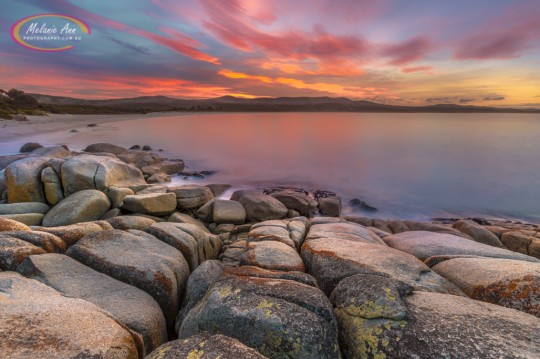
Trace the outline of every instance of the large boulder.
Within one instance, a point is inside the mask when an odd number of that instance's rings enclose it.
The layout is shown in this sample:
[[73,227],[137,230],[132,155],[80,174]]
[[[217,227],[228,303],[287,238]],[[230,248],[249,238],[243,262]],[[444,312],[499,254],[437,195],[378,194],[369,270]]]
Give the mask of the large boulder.
[[286,216],[288,212],[288,210],[286,206],[278,200],[268,195],[254,191],[239,190],[233,193],[231,200],[240,202],[245,208],[247,215],[247,220],[251,222],[258,222],[275,219],[280,219]]
[[37,280],[55,289],[67,297],[81,299],[91,302],[111,314],[118,320],[132,330],[142,336],[144,345],[143,355],[147,354],[167,340],[167,335],[165,319],[159,305],[150,295],[135,287],[124,283],[92,269],[67,256],[59,254],[47,254],[38,256],[34,255],[29,257],[17,268],[18,272],[29,278]]
[[513,310],[459,296],[431,292],[413,291],[411,287],[398,281],[376,275],[359,274],[342,280],[332,293],[331,298],[339,328],[341,349],[344,358],[500,358],[504,357],[521,358],[534,358],[540,356],[540,340],[537,334],[540,327],[540,320],[530,315]]
[[190,358],[203,358],[236,359],[265,359],[266,357],[260,354],[255,350],[246,346],[237,340],[220,334],[201,333],[184,339],[180,339],[166,343],[161,346],[144,359],[167,359]]
[[60,238],[54,234],[38,231],[9,231],[7,232],[1,232],[0,235],[1,236],[5,235],[10,237],[19,239],[41,248],[48,253],[64,253],[67,247],[65,242]]
[[179,309],[181,299],[184,295],[185,287],[190,272],[187,262],[179,251],[148,234],[141,232],[137,235],[118,230],[107,230],[86,236],[67,250],[66,254],[93,269],[126,283],[133,285],[151,295],[159,304],[165,316],[167,324],[169,335],[174,335],[174,322]]
[[0,345],[2,357],[12,359],[35,358],[108,358],[137,359],[143,354],[138,351],[138,341],[129,330],[108,313],[86,300],[67,298],[57,291],[35,280],[25,278],[17,273],[5,272],[0,274],[0,296],[2,304],[0,308]]
[[47,167],[48,159],[40,157],[28,157],[12,162],[6,167],[4,175],[8,194],[8,199],[9,203],[28,202],[38,202],[45,203],[46,201],[43,186],[41,180],[41,173],[44,168]]
[[307,230],[307,218],[303,217],[299,217],[289,220],[271,220],[258,223],[252,226],[248,234],[247,242],[254,242],[271,240],[280,242],[288,245],[295,249],[299,250],[304,241]]
[[318,199],[318,204],[320,213],[324,216],[335,217],[339,217],[342,209],[342,205],[340,197],[334,196],[324,197]]
[[457,286],[470,297],[474,299],[492,303],[515,309],[540,317],[540,263],[534,263],[507,259],[489,258],[482,258],[458,258],[447,260],[432,267],[433,270]]
[[240,263],[242,265],[255,266],[271,270],[294,271],[298,271],[303,272],[305,269],[302,260],[296,250],[291,246],[278,241],[266,240],[266,241],[252,242],[246,243],[246,251],[241,258]]
[[91,155],[79,155],[66,161],[61,168],[61,176],[65,194],[67,196],[79,191],[90,189],[95,189],[103,191],[113,186],[118,187],[127,187],[137,185],[146,184],[142,173],[138,168],[111,157]]
[[116,155],[129,153],[129,150],[123,147],[108,143],[98,143],[87,146],[83,151],[87,152],[96,153],[110,153]]
[[404,221],[403,224],[407,227],[409,231],[426,231],[430,232],[450,234],[470,239],[472,238],[468,235],[448,225],[439,224],[427,222],[409,221]]
[[320,288],[329,295],[337,284],[343,279],[359,273],[375,274],[388,277],[402,281],[412,286],[416,290],[437,292],[463,295],[459,289],[431,270],[423,263],[412,255],[403,252],[383,245],[339,239],[322,238],[318,239],[307,240],[302,247],[301,253],[307,272],[316,278]]
[[42,203],[38,202],[28,202],[24,203],[18,203],[4,204],[0,204],[0,215],[22,214],[33,213],[39,213],[44,214],[48,212],[50,208],[47,204]]
[[192,271],[204,261],[217,258],[221,248],[221,242],[218,236],[209,233],[192,224],[165,222],[160,223],[155,223],[147,228],[146,232],[177,249],[182,253]]
[[182,185],[184,186],[169,187],[168,191],[174,193],[177,198],[177,208],[184,210],[195,210],[199,208],[212,199],[213,195],[209,188],[203,186],[193,185]]
[[318,202],[307,194],[300,192],[292,190],[285,190],[287,189],[269,194],[273,197],[277,199],[285,205],[289,209],[297,211],[301,216],[313,217],[317,210]]
[[141,170],[143,174],[151,176],[159,173],[163,173],[169,175],[176,174],[184,170],[184,162],[182,161],[170,162],[172,161],[163,161],[152,165],[142,167]]
[[43,226],[48,227],[64,226],[84,222],[88,222],[100,219],[103,214],[109,210],[110,206],[110,202],[108,198],[103,192],[95,190],[84,190],[73,194],[67,197],[56,205],[47,213],[43,219]]
[[174,212],[167,220],[168,222],[179,223],[183,223],[192,224],[204,231],[208,231],[208,230],[204,223],[201,221],[187,214],[182,213],[178,212]]
[[0,233],[0,270],[9,271],[14,271],[21,262],[27,257],[34,254],[46,254],[45,250],[30,243],[8,235]]
[[471,237],[475,241],[485,244],[497,247],[503,248],[503,245],[497,236],[488,230],[484,228],[477,223],[471,220],[460,220],[454,223],[453,227],[457,229]]
[[20,154],[18,155],[12,155],[4,156],[0,156],[0,171],[4,170],[9,164],[13,162],[27,157],[27,155],[25,154]]
[[127,195],[123,199],[122,209],[137,213],[153,215],[157,216],[171,214],[176,208],[176,196],[172,193],[152,193],[148,194]]
[[243,224],[246,220],[246,212],[242,204],[236,201],[224,200],[219,199],[215,199],[213,205],[213,222],[220,224]]
[[315,287],[289,279],[282,279],[277,275],[268,277],[251,277],[248,270],[239,274],[235,273],[236,269],[227,269],[223,275],[217,277],[202,298],[192,298],[197,300],[196,304],[187,303],[190,308],[179,329],[179,338],[185,338],[202,332],[219,333],[234,338],[270,358],[340,358],[337,341],[337,329],[331,306],[325,295]]
[[524,254],[528,254],[528,249],[532,241],[531,237],[520,231],[509,231],[511,232],[506,232],[502,234],[501,239],[502,243],[510,250],[516,252]]
[[475,256],[512,259],[529,261],[534,262],[539,262],[539,260],[532,257],[507,250],[480,243],[467,239],[449,234],[428,232],[424,231],[411,231],[392,235],[384,238],[384,241],[391,247],[411,254],[423,261],[427,261],[430,257],[434,257],[429,261],[430,265],[435,264],[439,260],[444,260],[445,257],[460,256]]

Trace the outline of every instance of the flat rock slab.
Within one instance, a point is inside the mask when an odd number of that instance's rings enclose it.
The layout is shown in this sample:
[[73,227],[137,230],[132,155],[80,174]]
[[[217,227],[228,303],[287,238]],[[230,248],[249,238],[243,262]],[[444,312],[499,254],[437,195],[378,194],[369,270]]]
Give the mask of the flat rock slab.
[[50,208],[47,204],[38,202],[28,202],[24,203],[20,203],[0,204],[0,215],[22,214],[29,213],[39,213],[44,214],[48,212]]
[[342,239],[359,242],[378,244],[386,245],[382,239],[373,232],[362,225],[350,222],[339,223],[334,223],[314,224],[310,227],[308,235],[306,239],[308,241],[314,239],[324,238],[337,239]]
[[29,226],[40,226],[44,217],[45,216],[41,213],[23,213],[25,214],[20,214],[0,215],[1,218],[11,219]]
[[181,339],[164,344],[144,359],[167,359],[190,358],[209,358],[232,359],[265,359],[266,357],[260,354],[255,350],[246,346],[237,340],[220,334],[201,333],[185,339]]
[[323,238],[306,241],[303,246],[301,252],[307,271],[316,278],[321,289],[329,296],[337,284],[343,279],[359,273],[381,275],[405,282],[418,290],[464,295],[459,289],[431,270],[422,262],[410,254],[377,244],[358,242],[342,239],[332,239]]
[[0,232],[0,236],[4,235],[22,240],[29,243],[41,248],[48,253],[64,253],[67,247],[64,241],[59,237],[53,234],[39,231],[13,231],[9,232]]
[[286,244],[276,241],[262,241],[260,242],[248,242],[246,246],[246,251],[243,255],[240,261],[241,265],[257,266],[266,269],[288,271],[298,271],[303,272],[305,269],[301,258],[294,248]]
[[106,312],[88,301],[66,297],[57,291],[35,280],[25,278],[17,273],[3,271],[0,275],[0,343],[2,357],[13,359],[40,358],[111,358],[139,359],[139,353],[136,340],[131,334],[128,329]]
[[435,256],[475,256],[499,258],[513,259],[534,262],[540,262],[538,259],[525,255],[480,243],[460,237],[448,234],[428,232],[426,231],[410,231],[389,236],[384,238],[384,241],[391,247],[411,254],[423,261]]
[[65,242],[68,247],[72,245],[85,236],[94,233],[100,232],[107,229],[112,229],[112,226],[108,222],[104,221],[97,221],[93,222],[87,222],[70,225],[66,226],[54,227],[38,227],[34,229],[39,231],[53,234],[61,238]]
[[45,254],[46,252],[41,248],[20,239],[0,233],[0,270],[9,271],[14,271],[21,262],[27,257],[34,254]]
[[147,214],[157,216],[171,214],[176,208],[176,196],[172,193],[150,193],[148,194],[143,194],[129,195],[123,198],[123,204],[122,209],[136,213]]
[[109,210],[110,206],[110,202],[108,198],[103,192],[95,190],[85,190],[72,194],[61,201],[48,212],[43,219],[43,226],[48,227],[65,226],[82,222],[87,222],[99,220],[103,214]]
[[144,347],[143,356],[149,353],[167,340],[167,335],[165,319],[157,302],[147,293],[133,286],[124,283],[90,268],[65,255],[59,254],[46,254],[37,256],[30,256],[18,267],[17,271],[26,277],[37,280],[53,288],[68,297],[87,300],[108,312],[129,328],[143,337]]
[[248,234],[247,242],[253,242],[271,240],[277,241],[288,245],[298,250],[303,243],[306,235],[308,220],[304,217],[297,217],[290,220],[271,220],[258,223],[252,226]]
[[500,305],[506,307],[516,309],[540,317],[540,263],[534,263],[514,260],[493,258],[459,258],[447,260],[432,267],[434,271],[456,285],[471,298]]
[[501,358],[505,357],[520,358],[535,358],[540,356],[540,339],[537,334],[540,329],[540,320],[534,316],[514,310],[460,296],[429,292],[415,291],[407,284],[379,276],[360,274],[344,280],[336,287],[331,297],[339,327],[341,349],[344,358]]
[[326,297],[319,289],[291,280],[286,280],[224,274],[211,285],[206,293],[195,305],[189,305],[193,308],[188,312],[179,329],[179,338],[185,338],[205,331],[217,332],[236,339],[270,358],[340,358],[337,340],[337,328],[330,303]]
[[93,269],[141,289],[152,296],[159,304],[165,316],[170,336],[174,334],[174,324],[185,289],[186,283],[190,273],[188,265],[181,253],[172,247],[152,236],[143,232],[137,235],[118,230],[107,230],[89,235],[80,240],[76,244],[69,248],[66,254]]
[[113,229],[126,230],[133,229],[140,230],[144,231],[145,230],[156,222],[149,218],[140,216],[132,215],[134,216],[128,215],[130,216],[118,216],[111,218],[105,220],[112,225]]

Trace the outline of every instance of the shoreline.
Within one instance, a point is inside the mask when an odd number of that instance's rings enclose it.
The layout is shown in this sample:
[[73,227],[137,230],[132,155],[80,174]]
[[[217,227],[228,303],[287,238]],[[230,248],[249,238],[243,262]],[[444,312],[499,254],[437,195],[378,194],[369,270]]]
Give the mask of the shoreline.
[[61,114],[50,114],[43,116],[27,116],[28,121],[24,121],[0,119],[0,142],[37,134],[61,131],[68,131],[93,124],[97,124],[112,123],[121,121],[142,119],[148,117],[161,117],[185,115],[193,114],[191,112],[153,112],[145,114],[109,114],[105,115],[101,114],[97,115]]

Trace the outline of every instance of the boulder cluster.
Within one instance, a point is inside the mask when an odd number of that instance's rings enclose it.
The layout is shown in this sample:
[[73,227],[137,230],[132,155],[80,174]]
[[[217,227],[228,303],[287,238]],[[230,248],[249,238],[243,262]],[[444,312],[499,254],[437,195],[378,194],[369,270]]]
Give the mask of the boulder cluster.
[[292,188],[276,188],[259,191],[236,191],[229,200],[219,198],[228,185],[196,185],[170,186],[153,180],[183,171],[183,161],[167,161],[154,154],[107,144],[89,145],[82,154],[60,147],[25,146],[25,155],[0,157],[0,189],[4,199],[0,205],[0,356],[8,358],[472,358],[540,358],[540,231],[537,226],[518,222],[465,219],[435,222],[418,222],[341,216],[341,200],[334,193],[319,191],[313,193]]

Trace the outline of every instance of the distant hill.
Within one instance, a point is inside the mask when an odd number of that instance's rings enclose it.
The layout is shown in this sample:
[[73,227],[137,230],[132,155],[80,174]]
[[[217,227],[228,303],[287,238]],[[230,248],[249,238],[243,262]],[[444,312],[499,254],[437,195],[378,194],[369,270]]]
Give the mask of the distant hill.
[[353,112],[424,112],[472,113],[477,112],[490,113],[509,112],[526,113],[540,113],[539,109],[522,109],[475,106],[464,106],[452,104],[442,104],[426,106],[398,106],[382,104],[363,100],[353,100],[342,97],[280,97],[276,98],[264,97],[248,99],[229,96],[207,99],[180,99],[163,96],[150,96],[101,100],[91,100],[36,94],[30,94],[45,110],[58,113],[141,113],[161,111],[210,111],[233,112],[284,112],[288,111]]

